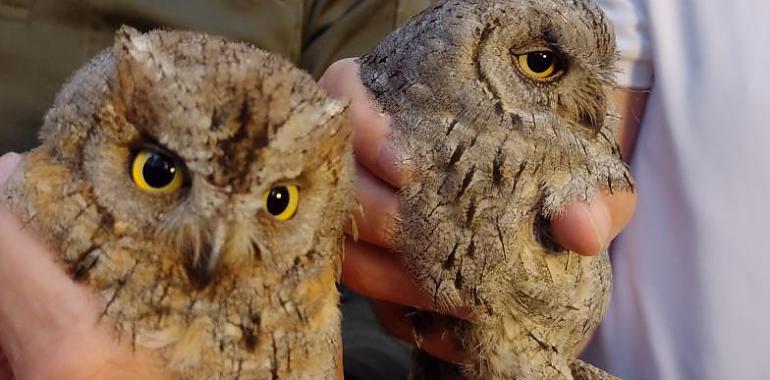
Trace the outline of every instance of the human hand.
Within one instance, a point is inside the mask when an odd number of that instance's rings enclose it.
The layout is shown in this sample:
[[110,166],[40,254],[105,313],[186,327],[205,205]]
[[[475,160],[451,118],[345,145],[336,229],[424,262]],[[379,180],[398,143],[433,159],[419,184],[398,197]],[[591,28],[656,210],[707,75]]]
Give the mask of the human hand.
[[[52,255],[45,246],[28,235],[4,205],[0,204],[0,379],[161,379],[166,377],[152,364],[149,355],[133,351],[116,343],[109,331],[98,323],[99,313],[87,290],[73,282],[51,259]],[[5,183],[20,160],[20,155],[10,153],[0,157],[0,195]]]
[[[384,327],[399,338],[413,343],[412,327],[403,317],[410,307],[425,310],[433,310],[434,306],[430,298],[415,286],[413,279],[403,268],[398,254],[388,249],[388,231],[392,231],[399,218],[399,207],[396,190],[409,182],[409,169],[395,165],[397,155],[388,138],[391,131],[389,116],[376,111],[371,103],[370,96],[358,76],[359,67],[354,59],[345,59],[335,63],[324,73],[319,82],[332,96],[349,100],[355,157],[357,162],[356,193],[364,212],[355,216],[359,240],[346,239],[342,281],[351,289],[375,300],[374,307]],[[576,203],[568,206],[564,213],[551,221],[551,228],[556,241],[564,247],[584,255],[595,255],[602,251],[629,221],[636,204],[636,195],[632,193],[601,194],[590,204]],[[458,362],[462,360],[462,353],[457,351],[452,336],[441,326],[433,326],[432,330],[422,337],[420,348],[441,359]],[[456,310],[451,313],[459,318],[469,318],[466,310]]]

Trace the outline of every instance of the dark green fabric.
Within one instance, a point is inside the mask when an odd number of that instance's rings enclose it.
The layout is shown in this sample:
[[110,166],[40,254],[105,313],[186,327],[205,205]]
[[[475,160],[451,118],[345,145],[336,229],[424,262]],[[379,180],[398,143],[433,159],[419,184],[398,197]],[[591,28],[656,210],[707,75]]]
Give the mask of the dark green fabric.
[[317,77],[336,59],[361,55],[369,50],[398,24],[427,5],[430,0],[220,0],[0,0],[0,152],[26,150],[36,143],[35,135],[44,113],[50,105],[55,94],[72,72],[105,47],[111,46],[114,30],[125,23],[141,30],[163,27],[194,30],[227,36],[233,39],[251,42],[262,48],[284,55]]
[[345,380],[375,380],[406,379],[410,365],[411,349],[408,345],[388,335],[379,324],[368,299],[341,286],[341,305],[343,317],[342,336],[343,336]]

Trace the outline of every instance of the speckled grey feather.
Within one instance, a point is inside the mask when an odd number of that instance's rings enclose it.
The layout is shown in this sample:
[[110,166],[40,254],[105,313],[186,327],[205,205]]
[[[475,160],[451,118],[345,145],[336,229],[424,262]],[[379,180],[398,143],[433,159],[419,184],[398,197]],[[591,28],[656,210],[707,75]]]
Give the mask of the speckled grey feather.
[[[472,322],[452,320],[464,349],[472,356],[458,368],[423,357],[416,361],[414,379],[459,378],[471,379],[543,379],[612,378],[574,359],[579,346],[596,327],[606,309],[612,280],[607,252],[589,258],[564,250],[551,240],[547,220],[560,213],[568,202],[593,200],[597,190],[629,191],[634,188],[614,137],[615,118],[608,107],[617,50],[611,25],[597,6],[589,0],[454,0],[441,2],[410,20],[361,60],[361,78],[373,94],[374,102],[393,117],[395,146],[402,147],[401,162],[415,168],[413,181],[399,192],[403,218],[392,235],[392,245],[404,254],[404,263],[441,312],[462,306],[472,309],[478,317]],[[563,73],[551,81],[534,80],[523,75],[515,59],[520,54],[547,49],[563,57]]]

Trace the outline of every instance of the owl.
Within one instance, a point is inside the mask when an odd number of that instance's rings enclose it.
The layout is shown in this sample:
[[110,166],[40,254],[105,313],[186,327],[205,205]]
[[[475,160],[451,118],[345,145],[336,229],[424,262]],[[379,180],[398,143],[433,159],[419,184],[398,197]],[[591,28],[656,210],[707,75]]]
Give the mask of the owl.
[[[611,286],[611,272],[607,253],[587,258],[562,248],[552,240],[548,221],[573,201],[591,202],[597,191],[633,191],[633,185],[613,134],[616,119],[608,105],[616,57],[616,47],[611,24],[591,0],[444,0],[410,20],[359,61],[361,78],[377,106],[392,116],[394,145],[400,147],[400,163],[411,168],[411,182],[399,190],[401,219],[391,233],[390,244],[403,254],[404,265],[440,312],[460,308],[474,312],[470,322],[445,317],[470,357],[458,366],[425,356],[416,358],[412,377],[416,379],[543,379],[612,378],[597,369],[575,359],[580,345],[596,327],[606,310]],[[439,317],[419,312],[410,315],[416,332]]]
[[6,192],[5,200],[25,223],[59,252],[56,259],[72,278],[89,288],[100,302],[100,322],[108,325],[122,344],[151,351],[180,379],[335,379],[341,327],[335,283],[340,271],[342,226],[351,206],[352,154],[346,104],[329,98],[309,76],[282,59],[248,45],[192,32],[154,31],[143,34],[125,26],[117,32],[114,44],[77,72],[54,101],[40,132],[41,145],[25,155]]

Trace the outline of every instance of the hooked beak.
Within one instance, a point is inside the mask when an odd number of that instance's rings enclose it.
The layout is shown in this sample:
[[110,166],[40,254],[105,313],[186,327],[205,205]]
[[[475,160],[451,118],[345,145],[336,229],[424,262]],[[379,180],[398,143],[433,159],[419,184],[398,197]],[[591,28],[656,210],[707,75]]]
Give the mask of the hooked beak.
[[212,232],[202,234],[196,242],[190,242],[184,245],[185,268],[187,273],[188,278],[192,285],[198,289],[203,289],[210,283],[213,278],[220,260],[221,254],[226,238],[227,229],[224,223],[218,222]]

